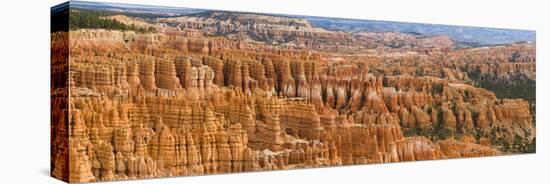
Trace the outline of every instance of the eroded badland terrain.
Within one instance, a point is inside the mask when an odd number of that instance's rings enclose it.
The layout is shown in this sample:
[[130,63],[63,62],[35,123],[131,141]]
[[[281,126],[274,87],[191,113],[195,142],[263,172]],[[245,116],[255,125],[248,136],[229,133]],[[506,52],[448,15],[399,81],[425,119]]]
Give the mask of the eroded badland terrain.
[[[95,28],[76,22],[69,32],[52,32],[52,175],[73,182],[83,182],[287,169],[502,155],[535,151],[534,87],[535,83],[535,43],[524,42],[478,47],[457,47],[457,42],[445,35],[430,36],[393,32],[349,32],[329,30],[314,26],[305,19],[260,14],[208,11],[182,16],[147,18],[122,15],[102,15],[98,19],[121,23],[122,28]],[[527,92],[513,91],[531,89]]]

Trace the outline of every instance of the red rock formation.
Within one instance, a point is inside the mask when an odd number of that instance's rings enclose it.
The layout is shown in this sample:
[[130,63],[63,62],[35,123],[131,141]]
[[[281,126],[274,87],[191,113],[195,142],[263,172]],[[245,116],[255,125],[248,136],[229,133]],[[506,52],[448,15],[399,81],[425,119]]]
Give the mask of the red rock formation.
[[[450,49],[452,42],[445,36],[423,37],[400,33],[353,33],[330,31],[313,27],[307,20],[251,14],[211,12],[178,17],[152,19],[139,25],[153,26],[159,30],[148,33],[95,29],[78,29],[66,34],[52,33],[52,60],[52,176],[72,182],[87,182],[145,178],[316,167],[500,155],[519,152],[536,139],[532,101],[520,99],[501,99],[493,92],[478,87],[476,82],[493,81],[509,84],[531,84],[535,79],[535,57],[533,44],[517,44],[501,47]],[[144,21],[138,18],[111,17],[125,22]],[[387,47],[397,44],[403,47]]]

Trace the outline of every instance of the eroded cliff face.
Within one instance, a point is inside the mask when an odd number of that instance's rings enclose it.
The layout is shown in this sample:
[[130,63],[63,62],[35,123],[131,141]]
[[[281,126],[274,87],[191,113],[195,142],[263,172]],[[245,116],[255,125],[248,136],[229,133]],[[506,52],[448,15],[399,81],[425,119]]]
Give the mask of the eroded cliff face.
[[[216,13],[197,16],[159,19],[163,23],[175,22],[186,30],[160,26],[154,33],[92,29],[75,30],[69,33],[70,54],[67,83],[70,89],[70,100],[52,101],[60,111],[53,112],[59,121],[52,124],[56,131],[51,138],[59,144],[53,148],[52,158],[68,156],[69,160],[60,159],[53,167],[53,175],[62,175],[67,170],[71,182],[107,181],[114,180],[300,168],[501,155],[518,151],[517,146],[532,143],[535,137],[535,127],[528,101],[520,99],[498,99],[493,92],[472,85],[471,71],[479,71],[479,78],[517,79],[534,80],[534,59],[527,56],[514,57],[519,63],[508,63],[496,68],[480,51],[447,49],[448,41],[444,38],[428,42],[440,49],[424,49],[405,52],[401,49],[363,50],[359,53],[328,52],[322,47],[347,43],[349,47],[368,49],[357,46],[367,42],[355,42],[356,36],[349,33],[333,32],[314,28],[307,22],[292,19]],[[206,35],[232,32],[243,29],[249,31],[255,37],[276,42],[302,41],[319,47],[297,48],[283,45],[275,46],[248,39],[211,37]],[[377,37],[403,42],[387,35],[365,35],[361,38],[375,43]],[[514,48],[530,49],[530,45],[513,45]],[[54,73],[64,68],[51,67]],[[71,149],[62,148],[65,141]],[[467,58],[470,63],[454,57]]]
[[306,48],[329,52],[352,53],[363,50],[383,47],[388,48],[402,48],[406,49],[417,48],[450,48],[455,43],[448,36],[430,36],[428,37],[402,33],[369,33],[365,32],[357,33],[353,33],[338,31],[332,31],[313,26],[308,20],[274,15],[217,11],[207,11],[179,17],[158,18],[153,21],[169,25],[184,32],[191,30],[200,30],[205,36],[222,36],[231,40],[262,43],[268,45],[273,45],[296,48]]

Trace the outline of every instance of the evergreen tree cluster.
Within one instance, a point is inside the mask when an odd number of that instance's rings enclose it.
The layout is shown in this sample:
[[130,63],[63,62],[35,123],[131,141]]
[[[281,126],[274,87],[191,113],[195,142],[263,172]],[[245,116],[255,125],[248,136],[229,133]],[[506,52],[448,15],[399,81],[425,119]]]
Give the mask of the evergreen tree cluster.
[[143,33],[148,32],[154,32],[154,28],[150,27],[146,29],[142,27],[138,27],[134,25],[127,25],[118,21],[113,19],[101,18],[105,16],[114,15],[111,13],[99,11],[86,10],[76,9],[72,9],[69,14],[69,26],[70,30],[82,29],[83,28],[101,28],[109,30],[120,30],[125,31],[129,30]]

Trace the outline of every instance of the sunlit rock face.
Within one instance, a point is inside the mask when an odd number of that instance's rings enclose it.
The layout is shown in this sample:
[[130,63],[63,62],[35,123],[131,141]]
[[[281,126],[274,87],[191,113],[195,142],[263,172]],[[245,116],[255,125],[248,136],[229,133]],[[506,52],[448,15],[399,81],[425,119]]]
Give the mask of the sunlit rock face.
[[523,97],[501,99],[498,92],[478,84],[535,85],[535,46],[529,42],[479,48],[457,48],[453,40],[446,36],[421,36],[405,33],[343,32],[316,27],[306,19],[258,14],[208,11],[200,13],[169,17],[148,18],[119,15],[101,17],[138,28],[126,30],[94,28],[52,33],[52,175],[73,183],[272,170],[456,158],[490,156],[534,151],[535,131],[534,102]]

